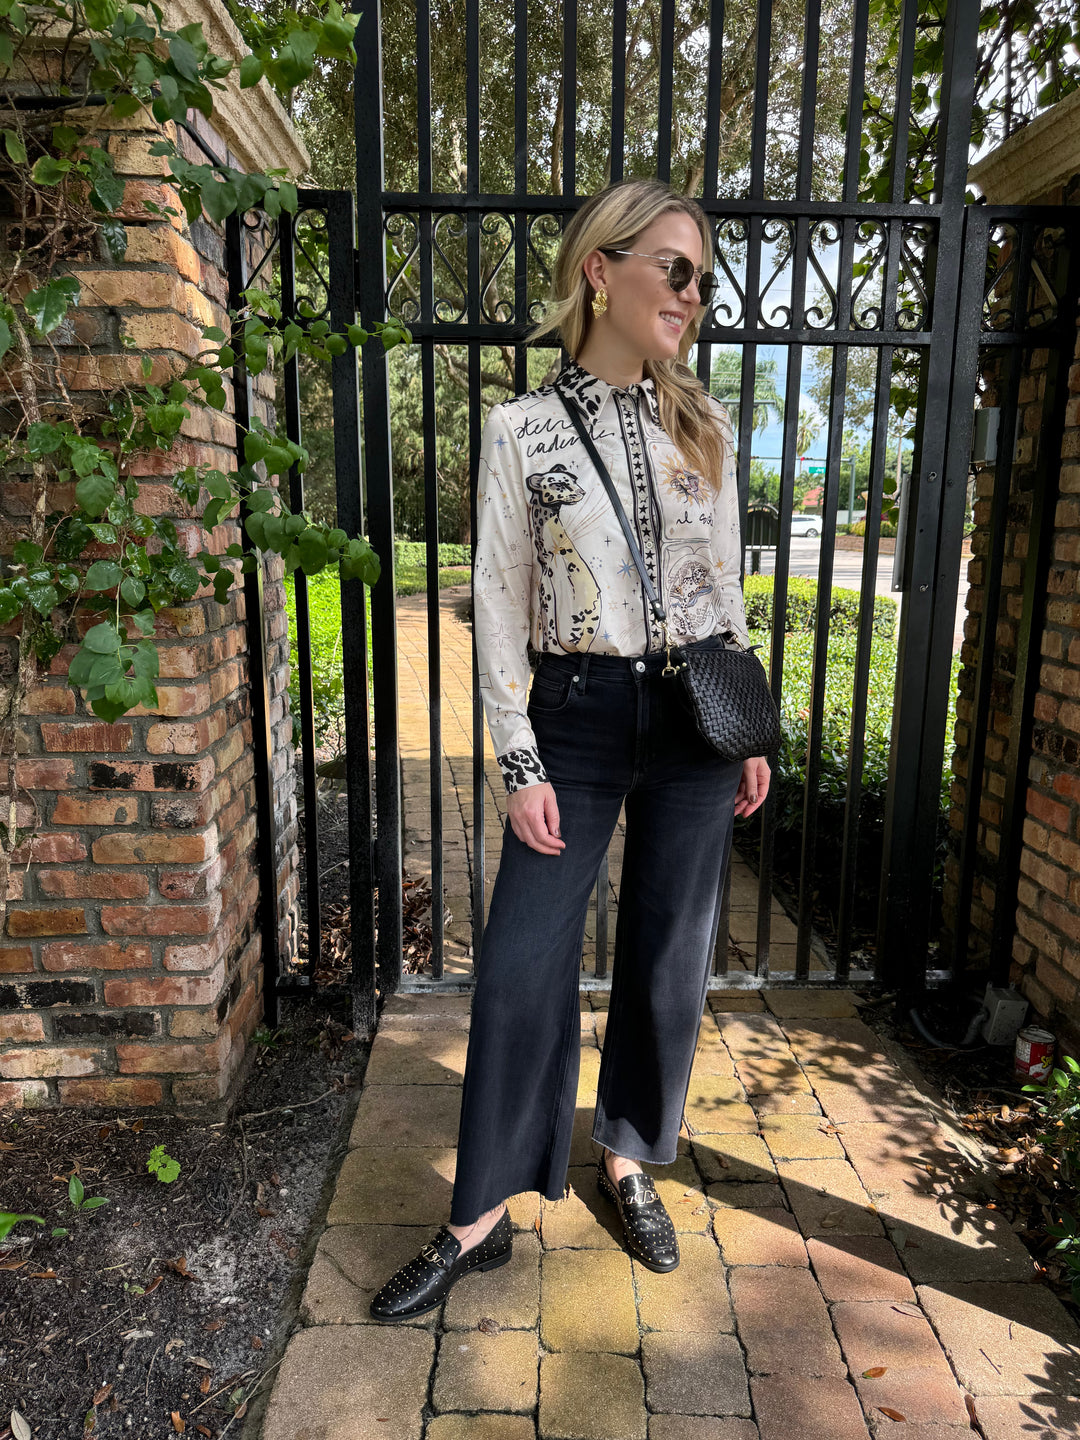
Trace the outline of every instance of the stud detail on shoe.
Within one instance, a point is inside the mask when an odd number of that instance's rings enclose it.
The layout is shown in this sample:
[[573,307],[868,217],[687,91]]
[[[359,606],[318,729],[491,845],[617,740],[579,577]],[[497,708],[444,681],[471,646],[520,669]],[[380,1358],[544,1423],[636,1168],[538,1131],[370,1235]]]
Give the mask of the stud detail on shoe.
[[660,1273],[675,1269],[680,1259],[677,1236],[672,1222],[649,1176],[640,1172],[622,1177],[616,1189],[602,1157],[598,1160],[597,1181],[601,1193],[618,1208],[628,1249],[632,1256],[649,1269]]
[[504,1211],[487,1236],[479,1243],[462,1254],[460,1242],[444,1224],[414,1258],[399,1269],[373,1297],[369,1309],[373,1318],[388,1321],[401,1321],[419,1316],[437,1308],[456,1281],[469,1271],[494,1269],[508,1262],[511,1257],[513,1228],[508,1211]]

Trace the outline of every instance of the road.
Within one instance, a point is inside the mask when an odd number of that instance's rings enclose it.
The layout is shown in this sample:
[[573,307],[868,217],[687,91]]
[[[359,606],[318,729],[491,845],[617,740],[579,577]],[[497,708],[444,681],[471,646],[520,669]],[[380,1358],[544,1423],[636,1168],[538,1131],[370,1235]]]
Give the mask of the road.
[[[790,575],[817,579],[819,574],[821,538],[791,537]],[[858,590],[861,586],[863,556],[861,551],[836,550],[834,554],[833,575],[833,588],[849,588]],[[893,555],[880,555],[878,559],[875,590],[877,594],[890,596],[902,604],[903,594],[892,590]],[[953,650],[958,650],[962,642],[967,590],[967,561],[962,564],[955,613]],[[761,554],[761,574],[773,574],[775,566],[775,553],[766,551]],[[747,568],[749,572],[750,556],[747,552]]]

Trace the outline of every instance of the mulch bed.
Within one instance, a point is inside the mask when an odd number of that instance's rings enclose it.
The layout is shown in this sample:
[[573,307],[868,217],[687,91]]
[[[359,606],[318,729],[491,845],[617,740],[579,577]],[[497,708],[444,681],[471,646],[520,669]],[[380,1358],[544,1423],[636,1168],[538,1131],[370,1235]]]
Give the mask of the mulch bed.
[[[265,1032],[230,1121],[209,1124],[151,1112],[136,1120],[100,1110],[26,1111],[0,1119],[3,1208],[40,1215],[45,1226],[22,1221],[0,1247],[0,1440],[69,1440],[76,1436],[155,1437],[177,1434],[240,1438],[248,1405],[268,1386],[295,1319],[302,1280],[328,1200],[326,1176],[334,1176],[370,1046],[351,1036],[347,1004],[285,1002],[279,1029]],[[145,1166],[152,1147],[160,1144],[182,1166],[176,1179],[163,1184]],[[72,1174],[85,1186],[85,1198],[106,1197],[101,1207],[76,1209],[68,1195]]]

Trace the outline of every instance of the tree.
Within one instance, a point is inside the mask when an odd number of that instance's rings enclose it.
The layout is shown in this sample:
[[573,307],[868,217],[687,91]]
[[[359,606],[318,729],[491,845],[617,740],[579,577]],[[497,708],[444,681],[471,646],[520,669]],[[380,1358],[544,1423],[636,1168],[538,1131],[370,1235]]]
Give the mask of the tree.
[[[710,392],[725,404],[729,411],[734,429],[738,433],[741,399],[742,355],[739,348],[725,347],[714,352],[710,381]],[[784,411],[784,400],[777,387],[777,361],[757,356],[755,367],[752,431],[757,432],[765,430],[773,418],[782,422]]]

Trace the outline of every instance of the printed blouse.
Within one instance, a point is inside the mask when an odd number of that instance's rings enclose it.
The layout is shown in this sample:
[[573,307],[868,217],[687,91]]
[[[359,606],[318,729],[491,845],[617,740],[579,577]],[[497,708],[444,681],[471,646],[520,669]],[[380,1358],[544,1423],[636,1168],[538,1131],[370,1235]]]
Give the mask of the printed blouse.
[[[547,780],[526,708],[530,671],[528,650],[632,656],[663,648],[663,635],[645,597],[640,577],[603,484],[552,384],[492,407],[483,429],[479,461],[474,589],[474,623],[483,705],[506,788],[510,792]],[[666,612],[670,636],[691,641],[727,631],[748,642],[741,584],[741,544],[732,429],[726,408],[710,399],[721,433],[724,462],[719,486],[690,468],[660,423],[658,400],[651,377],[624,388],[612,386],[571,361],[554,383],[580,411],[632,524],[645,565]]]

